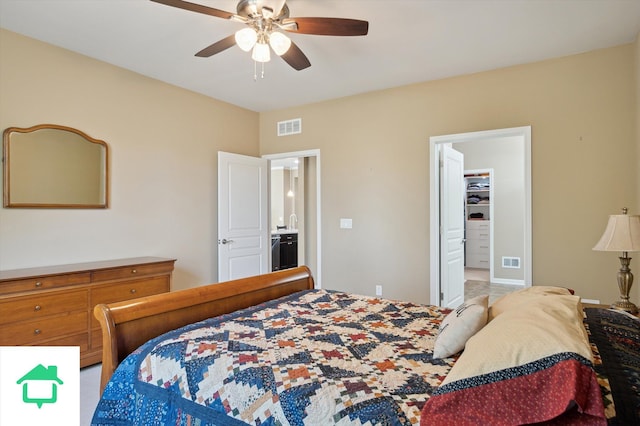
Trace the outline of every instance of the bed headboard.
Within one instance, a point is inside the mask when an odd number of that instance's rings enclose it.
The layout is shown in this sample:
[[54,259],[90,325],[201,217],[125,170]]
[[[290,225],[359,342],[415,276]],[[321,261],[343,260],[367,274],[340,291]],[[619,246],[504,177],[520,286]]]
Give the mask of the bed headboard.
[[314,282],[310,270],[305,266],[294,268],[251,277],[129,300],[110,304],[95,305],[94,314],[101,325],[103,346],[101,382],[101,393],[120,362],[143,343],[159,335],[185,325],[255,305],[300,291],[314,288]]

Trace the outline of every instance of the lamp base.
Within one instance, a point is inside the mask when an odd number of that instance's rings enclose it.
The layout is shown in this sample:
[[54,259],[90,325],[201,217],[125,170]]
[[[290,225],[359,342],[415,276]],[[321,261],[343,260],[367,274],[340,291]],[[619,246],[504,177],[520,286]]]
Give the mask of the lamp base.
[[611,305],[611,309],[621,310],[629,313],[634,315],[638,314],[638,307],[634,304],[632,302],[624,301],[617,301]]
[[634,277],[629,268],[631,259],[626,252],[623,252],[623,256],[618,258],[622,264],[617,276],[618,285],[620,293],[620,300],[614,303],[611,307],[614,309],[622,310],[630,313],[634,315],[638,313],[638,307],[630,301],[629,293],[633,283]]

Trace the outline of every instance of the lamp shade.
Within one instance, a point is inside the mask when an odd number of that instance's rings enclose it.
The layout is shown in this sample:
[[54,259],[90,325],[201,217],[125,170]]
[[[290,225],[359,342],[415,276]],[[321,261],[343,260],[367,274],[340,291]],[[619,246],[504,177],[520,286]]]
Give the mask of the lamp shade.
[[624,214],[620,215],[610,215],[607,226],[601,238],[592,250],[603,251],[635,252],[640,250],[640,216],[636,215],[629,215]]

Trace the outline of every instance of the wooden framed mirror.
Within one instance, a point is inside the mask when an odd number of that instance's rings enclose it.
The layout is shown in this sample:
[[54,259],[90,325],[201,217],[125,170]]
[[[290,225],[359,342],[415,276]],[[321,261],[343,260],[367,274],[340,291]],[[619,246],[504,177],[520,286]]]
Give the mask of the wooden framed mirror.
[[3,171],[4,207],[15,208],[58,208],[99,209],[108,207],[109,195],[109,179],[108,146],[104,141],[95,139],[76,129],[64,126],[49,124],[44,124],[26,128],[10,127],[3,132]]

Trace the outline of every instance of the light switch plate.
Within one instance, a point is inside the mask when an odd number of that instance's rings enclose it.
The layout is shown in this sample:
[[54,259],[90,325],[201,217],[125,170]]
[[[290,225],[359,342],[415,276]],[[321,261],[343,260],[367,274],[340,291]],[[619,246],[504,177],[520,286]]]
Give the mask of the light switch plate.
[[343,229],[351,229],[352,227],[352,219],[350,218],[341,218],[340,221],[340,228]]

